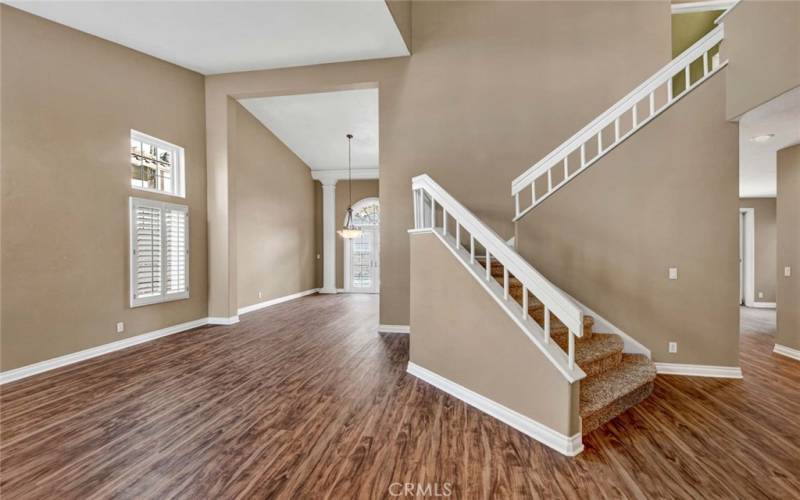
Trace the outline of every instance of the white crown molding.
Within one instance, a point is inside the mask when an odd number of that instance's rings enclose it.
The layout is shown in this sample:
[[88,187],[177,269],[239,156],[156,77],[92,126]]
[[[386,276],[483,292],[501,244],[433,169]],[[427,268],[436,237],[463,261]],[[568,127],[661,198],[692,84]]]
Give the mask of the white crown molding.
[[742,372],[740,367],[715,366],[707,365],[687,364],[669,363],[655,362],[656,368],[658,374],[667,375],[695,376],[704,377],[727,378],[732,378],[739,379],[743,378]]
[[239,308],[237,312],[241,315],[254,311],[299,298],[313,294],[318,292],[318,288],[311,289],[265,301],[251,305]]
[[574,456],[583,451],[582,437],[580,433],[570,436],[564,435],[532,419],[468,389],[416,364],[408,362],[407,372],[477,409],[499,420],[547,446],[567,456]]
[[[324,185],[331,185],[340,180],[346,180],[350,178],[347,169],[334,169],[332,170],[312,170],[311,173],[313,180],[318,180]],[[352,179],[357,180],[379,179],[379,168],[375,167],[376,168],[362,168],[352,169]]]
[[800,350],[794,349],[784,345],[776,344],[773,351],[778,354],[800,361]]
[[238,315],[230,317],[208,317],[208,324],[217,325],[230,325],[238,323],[240,319]]
[[378,332],[387,333],[399,333],[410,334],[410,325],[396,325],[380,324],[378,328]]
[[682,3],[671,3],[671,10],[672,14],[681,14],[712,11],[726,10],[733,6],[736,2],[735,0],[705,0],[701,1]]
[[58,368],[96,357],[170,335],[206,325],[208,321],[208,317],[183,323],[91,348],[47,360],[0,373],[0,385]]

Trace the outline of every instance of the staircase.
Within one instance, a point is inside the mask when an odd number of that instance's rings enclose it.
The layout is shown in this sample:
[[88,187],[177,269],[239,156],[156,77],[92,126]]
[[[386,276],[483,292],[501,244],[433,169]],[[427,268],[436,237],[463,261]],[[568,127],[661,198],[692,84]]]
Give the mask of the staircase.
[[[653,390],[656,373],[655,364],[645,355],[624,352],[625,343],[620,335],[610,332],[595,332],[595,319],[586,308],[545,278],[502,239],[428,176],[420,175],[412,180],[414,227],[410,232],[432,232],[448,247],[523,332],[561,373],[570,385],[579,383],[579,409],[582,435],[590,433],[650,396]],[[720,25],[513,181],[512,186],[516,222],[643,127],[728,64],[719,60],[719,45],[724,36],[724,25]],[[608,321],[598,318],[600,324],[611,325]]]
[[[581,381],[580,394],[580,413],[582,421],[582,433],[586,435],[650,396],[653,389],[656,372],[654,363],[642,354],[623,354],[624,343],[620,336],[612,333],[603,333],[593,332],[594,320],[593,316],[585,315],[583,319],[583,335],[575,344],[575,362],[587,376]],[[556,317],[549,315],[549,329],[552,340],[566,353],[568,349],[569,333],[567,327]],[[545,305],[528,291],[527,303],[530,317],[544,329],[545,325]],[[523,284],[517,279],[512,277],[509,281],[509,294],[520,306],[525,300],[523,296]],[[491,275],[502,286],[505,272],[502,264],[494,261],[491,265]],[[485,268],[485,258],[477,259]]]

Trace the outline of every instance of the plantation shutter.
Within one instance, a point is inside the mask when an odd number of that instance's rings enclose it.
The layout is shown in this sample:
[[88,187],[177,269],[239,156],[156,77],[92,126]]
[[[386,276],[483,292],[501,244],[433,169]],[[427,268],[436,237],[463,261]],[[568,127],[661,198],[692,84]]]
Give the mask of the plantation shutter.
[[170,294],[188,291],[186,278],[188,250],[186,237],[187,231],[188,213],[184,210],[178,210],[168,207],[165,212],[165,224],[166,234],[165,238],[166,254],[166,292]]
[[186,206],[172,204],[137,198],[130,198],[131,224],[131,307],[184,298],[189,297],[188,276],[188,210]]

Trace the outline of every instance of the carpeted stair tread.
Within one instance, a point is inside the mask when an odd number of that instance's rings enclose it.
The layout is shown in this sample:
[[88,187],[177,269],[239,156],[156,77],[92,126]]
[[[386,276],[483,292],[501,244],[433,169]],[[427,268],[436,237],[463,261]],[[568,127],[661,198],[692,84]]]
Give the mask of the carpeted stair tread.
[[613,414],[611,418],[623,412],[632,405],[614,405],[627,395],[642,387],[652,383],[657,375],[654,363],[644,355],[636,354],[623,354],[621,363],[612,369],[581,381],[580,394],[580,413],[582,417],[590,416],[604,409],[611,409]]
[[[595,333],[590,337],[578,338],[575,343],[575,361],[584,371],[588,378],[614,368],[621,362],[624,348],[624,343],[621,337],[615,334]],[[552,336],[553,340],[567,353],[568,347],[568,333],[559,333]]]

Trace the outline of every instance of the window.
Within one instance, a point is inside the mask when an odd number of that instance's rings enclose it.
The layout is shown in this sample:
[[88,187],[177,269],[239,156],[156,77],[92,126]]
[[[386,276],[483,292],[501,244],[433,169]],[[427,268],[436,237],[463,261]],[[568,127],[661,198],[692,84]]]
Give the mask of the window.
[[184,149],[174,145],[131,129],[131,184],[134,189],[157,192],[184,197]]
[[131,257],[130,262],[131,289],[130,291],[131,307],[188,298],[189,294],[188,272],[189,268],[188,224],[188,206],[178,205],[131,197],[130,206]]

